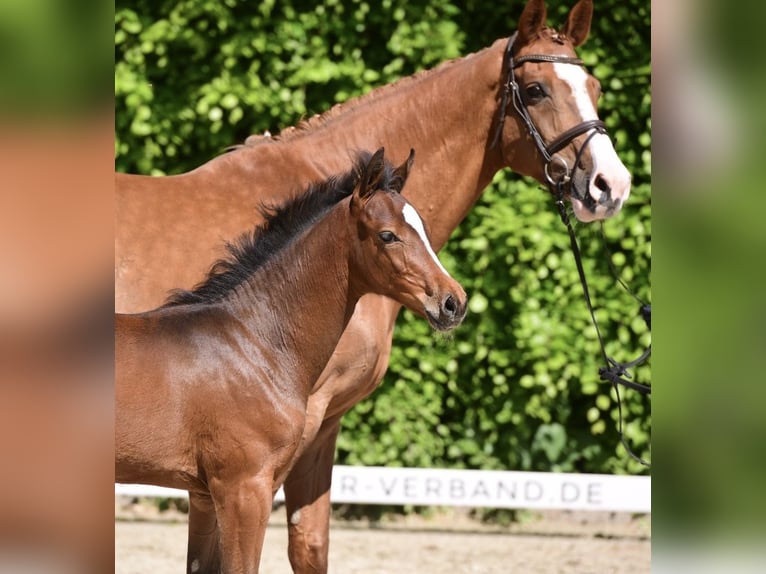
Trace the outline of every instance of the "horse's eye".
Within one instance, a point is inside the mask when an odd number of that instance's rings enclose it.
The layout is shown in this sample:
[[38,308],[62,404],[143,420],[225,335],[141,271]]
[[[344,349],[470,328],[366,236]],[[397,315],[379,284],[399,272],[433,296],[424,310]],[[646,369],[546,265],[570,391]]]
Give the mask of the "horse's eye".
[[545,97],[545,91],[539,83],[533,83],[526,86],[526,95],[530,103],[535,103],[539,101]]
[[383,231],[378,234],[380,239],[383,243],[388,244],[398,241],[398,237],[394,233],[390,231]]

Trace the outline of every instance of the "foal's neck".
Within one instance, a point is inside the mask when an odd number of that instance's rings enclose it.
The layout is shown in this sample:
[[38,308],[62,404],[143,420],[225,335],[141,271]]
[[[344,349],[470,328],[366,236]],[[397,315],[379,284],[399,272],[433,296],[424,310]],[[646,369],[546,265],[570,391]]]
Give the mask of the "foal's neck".
[[360,294],[351,291],[348,265],[350,237],[346,237],[348,205],[346,200],[332,209],[325,217],[287,246],[225,300],[222,305],[239,325],[243,325],[256,352],[266,344],[269,352],[273,352],[284,358],[276,368],[285,371],[281,374],[291,385],[299,385],[306,396],[328,361],[350,318]]

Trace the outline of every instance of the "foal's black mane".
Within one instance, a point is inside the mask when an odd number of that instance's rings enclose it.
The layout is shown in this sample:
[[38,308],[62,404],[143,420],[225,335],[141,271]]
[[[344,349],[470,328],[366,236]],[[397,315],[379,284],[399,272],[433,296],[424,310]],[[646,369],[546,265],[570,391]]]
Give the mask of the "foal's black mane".
[[[282,205],[261,205],[259,209],[265,221],[233,242],[225,244],[229,256],[214,263],[206,279],[189,291],[180,289],[171,292],[163,307],[178,306],[192,304],[207,304],[221,301],[293,240],[324,216],[333,206],[351,194],[360,181],[364,169],[373,154],[366,152],[359,152],[352,168],[345,174],[333,176],[322,182],[312,184],[302,193]],[[383,176],[376,188],[383,189],[390,187],[395,177],[393,167],[386,160]]]

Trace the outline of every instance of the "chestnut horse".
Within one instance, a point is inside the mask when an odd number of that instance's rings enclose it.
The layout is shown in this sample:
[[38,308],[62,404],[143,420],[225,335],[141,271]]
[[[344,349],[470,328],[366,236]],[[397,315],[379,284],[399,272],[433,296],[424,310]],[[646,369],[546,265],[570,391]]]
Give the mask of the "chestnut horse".
[[[616,215],[630,193],[630,175],[618,158],[608,136],[596,125],[599,84],[581,65],[574,51],[589,35],[593,7],[591,0],[581,0],[573,7],[561,32],[547,27],[544,0],[529,0],[520,17],[512,46],[507,37],[478,52],[380,88],[341,105],[275,137],[250,137],[244,146],[216,158],[186,174],[164,177],[116,174],[115,302],[119,311],[137,312],[160,304],[169,288],[193,285],[203,277],[208,263],[221,255],[221,238],[233,238],[253,224],[252,206],[260,201],[279,202],[307,184],[348,169],[346,150],[386,148],[388,156],[401,161],[413,144],[420,159],[405,194],[427,222],[434,247],[440,249],[498,171],[507,167],[546,183],[546,171],[558,180],[571,180],[565,190],[577,218],[584,222]],[[394,325],[400,305],[391,299],[370,295],[361,299],[331,359],[310,392],[302,444],[284,486],[288,519],[290,561],[295,572],[327,572],[331,473],[341,416],[375,389],[387,368]],[[206,511],[210,503],[190,496],[190,528],[205,533],[213,519]],[[522,99],[527,119],[519,112],[518,97],[507,98],[509,89]],[[555,153],[540,148],[556,142]],[[529,121],[533,122],[537,138],[530,134]],[[514,82],[510,82],[510,65],[514,66]]]
[[461,286],[443,268],[432,249],[418,213],[399,193],[407,178],[412,156],[396,171],[383,159],[383,150],[362,157],[350,173],[315,186],[266,217],[266,224],[229,247],[232,259],[218,262],[206,281],[191,292],[180,292],[159,309],[141,314],[116,316],[116,479],[121,482],[139,482],[185,489],[211,500],[220,539],[213,555],[221,564],[211,563],[209,549],[190,533],[188,563],[227,573],[256,572],[273,496],[290,469],[303,432],[308,397],[337,344],[360,296],[370,293],[387,296],[426,318],[435,329],[448,330],[462,322],[467,298]]

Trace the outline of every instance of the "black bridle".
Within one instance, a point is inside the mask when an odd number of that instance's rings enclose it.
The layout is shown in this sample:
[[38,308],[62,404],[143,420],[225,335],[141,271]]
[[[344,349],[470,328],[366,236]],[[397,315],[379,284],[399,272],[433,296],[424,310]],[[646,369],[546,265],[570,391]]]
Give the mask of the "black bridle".
[[[504,83],[498,123],[491,147],[495,146],[501,137],[507,112],[509,99],[518,115],[525,125],[544,161],[544,173],[550,186],[560,188],[563,192],[567,188],[582,202],[585,198],[579,196],[571,184],[571,174],[580,164],[581,155],[593,136],[600,133],[606,134],[606,125],[599,119],[585,121],[565,131],[547,145],[531,117],[522,98],[520,86],[516,80],[515,69],[527,62],[538,62],[561,63],[584,66],[580,58],[543,54],[529,54],[514,59],[513,46],[518,33],[514,33],[509,39],[506,47],[504,62],[507,62],[507,77]],[[579,136],[592,131],[577,151],[574,163],[571,170],[564,158],[556,154]],[[565,172],[555,181],[549,167],[555,162],[560,163]]]
[[[586,303],[597,335],[605,365],[599,369],[600,379],[611,383],[616,393],[619,417],[618,433],[625,449],[633,459],[646,466],[651,465],[635,454],[626,443],[623,432],[623,416],[618,384],[647,395],[651,393],[651,386],[630,380],[629,369],[641,364],[651,355],[651,345],[635,360],[623,363],[618,362],[607,354],[592,304],[576,237],[566,209],[564,199],[567,191],[581,202],[586,198],[581,197],[572,183],[572,173],[580,164],[581,155],[594,135],[607,133],[605,124],[600,120],[587,120],[565,131],[547,145],[534,123],[521,96],[521,90],[515,76],[515,69],[526,62],[539,62],[562,63],[583,66],[582,60],[574,57],[540,54],[532,54],[514,58],[513,45],[518,33],[514,33],[509,39],[506,47],[504,60],[507,64],[507,77],[503,87],[499,120],[491,147],[495,146],[501,137],[509,101],[527,129],[544,161],[544,173],[549,187],[555,198],[560,217],[567,229]],[[565,159],[556,154],[579,136],[591,131],[577,151],[571,171]],[[617,280],[640,305],[640,313],[651,330],[651,307],[633,294],[616,274],[609,257],[610,268]],[[555,162],[560,163],[564,170],[556,180],[549,167]]]

